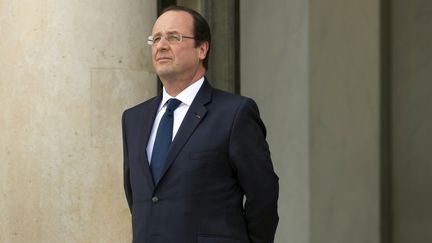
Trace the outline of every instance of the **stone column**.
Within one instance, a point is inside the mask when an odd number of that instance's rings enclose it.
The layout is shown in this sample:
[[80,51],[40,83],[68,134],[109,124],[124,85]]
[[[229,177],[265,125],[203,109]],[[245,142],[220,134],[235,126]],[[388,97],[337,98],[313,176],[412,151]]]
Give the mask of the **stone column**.
[[308,38],[309,34],[308,19],[308,1],[296,0],[289,1],[283,0],[272,1],[248,0],[240,1],[240,34],[241,94],[251,97],[257,102],[263,120],[267,128],[267,136],[275,169],[280,178],[280,184],[279,213],[280,219],[275,242],[294,243],[309,243],[310,233],[310,158],[309,98],[308,83]]
[[156,15],[156,3],[145,1],[132,1],[98,0],[94,1],[48,0],[24,0],[20,1],[3,1],[0,5],[0,100],[2,107],[0,118],[0,215],[0,242],[130,242],[130,218],[122,187],[121,111],[156,94],[156,76],[151,72],[150,52],[146,44],[146,37],[151,31],[151,27]]
[[276,170],[280,177],[280,199],[279,203],[280,221],[275,242],[300,243],[378,243],[380,239],[380,203],[379,199],[380,179],[380,97],[379,2],[370,0],[340,1],[336,0],[324,1],[279,0],[275,1],[240,0],[241,60],[241,94],[253,97],[257,102],[268,130],[268,137]]
[[431,26],[432,20],[432,2],[419,0],[409,1],[393,0],[391,9],[392,41],[391,55],[392,99],[392,178],[393,186],[392,190],[393,198],[393,243],[418,242],[432,242],[432,212],[431,208],[432,200],[432,137],[432,94],[432,30]]
[[311,243],[333,243],[337,242],[352,243],[380,243],[380,109],[381,105],[380,94],[380,6],[378,1],[366,0],[341,1],[337,0],[323,1],[310,1],[309,32],[309,104],[310,161]]

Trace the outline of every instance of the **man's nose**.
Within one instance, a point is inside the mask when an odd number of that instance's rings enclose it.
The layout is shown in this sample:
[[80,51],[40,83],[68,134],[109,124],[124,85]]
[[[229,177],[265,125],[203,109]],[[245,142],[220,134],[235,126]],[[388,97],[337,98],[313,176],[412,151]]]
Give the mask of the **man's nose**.
[[166,37],[161,37],[161,38],[157,44],[156,43],[156,48],[159,49],[168,49],[169,45],[169,43]]

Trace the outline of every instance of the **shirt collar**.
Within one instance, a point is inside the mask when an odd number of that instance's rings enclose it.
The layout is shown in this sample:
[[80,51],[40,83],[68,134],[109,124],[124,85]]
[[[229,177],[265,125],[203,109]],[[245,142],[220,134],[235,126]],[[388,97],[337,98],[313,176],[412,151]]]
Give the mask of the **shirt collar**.
[[200,79],[189,86],[181,92],[175,97],[170,96],[166,91],[164,86],[162,94],[163,95],[161,104],[159,108],[159,110],[166,105],[166,103],[169,99],[174,98],[178,99],[183,103],[181,104],[186,104],[187,106],[191,105],[195,97],[202,85],[204,81],[204,76],[200,78]]

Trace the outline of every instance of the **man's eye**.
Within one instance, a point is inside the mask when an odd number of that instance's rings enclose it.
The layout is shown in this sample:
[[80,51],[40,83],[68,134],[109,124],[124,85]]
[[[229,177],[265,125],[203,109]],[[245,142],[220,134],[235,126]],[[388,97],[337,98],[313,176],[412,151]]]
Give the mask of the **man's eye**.
[[168,41],[171,42],[176,42],[180,41],[180,36],[175,34],[171,34],[167,36]]
[[158,43],[160,41],[161,37],[159,36],[155,36],[157,37],[153,37],[153,41],[154,43]]

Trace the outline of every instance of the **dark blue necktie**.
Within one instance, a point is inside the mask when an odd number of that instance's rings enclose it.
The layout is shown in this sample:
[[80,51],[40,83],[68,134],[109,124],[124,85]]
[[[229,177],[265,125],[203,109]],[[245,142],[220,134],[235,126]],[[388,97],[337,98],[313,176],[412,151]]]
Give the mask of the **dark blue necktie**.
[[150,166],[153,177],[153,180],[155,184],[159,181],[165,161],[168,151],[172,141],[173,131],[173,123],[174,117],[173,113],[176,108],[180,105],[181,101],[174,99],[169,99],[167,102],[167,107],[165,112],[160,121],[157,131],[152,153],[151,161]]

